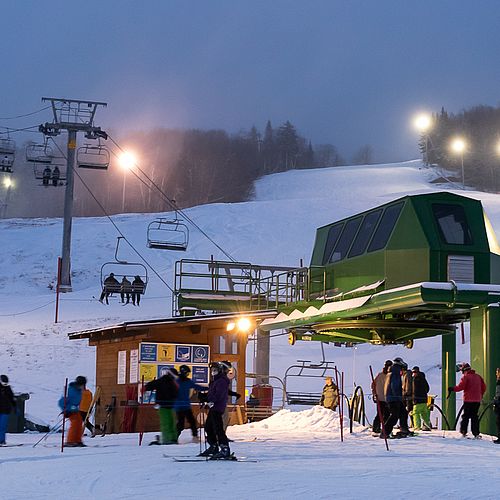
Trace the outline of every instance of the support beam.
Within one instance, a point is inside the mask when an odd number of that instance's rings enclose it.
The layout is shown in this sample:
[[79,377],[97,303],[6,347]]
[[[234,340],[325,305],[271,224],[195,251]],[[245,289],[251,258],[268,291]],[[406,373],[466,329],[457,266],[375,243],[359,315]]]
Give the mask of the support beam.
[[[442,409],[451,427],[453,427],[456,416],[456,393],[452,392],[447,400],[447,388],[456,385],[456,333],[452,334],[448,334],[441,337],[442,341]],[[443,421],[442,426],[444,430],[446,425]]]
[[[492,401],[495,395],[496,381],[495,371],[500,364],[500,307],[492,305],[491,306],[481,307],[472,310],[471,315],[470,340],[470,363],[473,369],[483,377],[487,387],[480,410],[480,415]],[[496,435],[497,430],[495,420],[495,416],[492,408],[488,408],[481,420],[480,429],[482,433]]]
[[270,359],[270,341],[269,332],[263,331],[257,328],[256,335],[256,353],[254,363],[254,369],[255,373],[265,376],[256,379],[256,384],[265,384],[269,383]]

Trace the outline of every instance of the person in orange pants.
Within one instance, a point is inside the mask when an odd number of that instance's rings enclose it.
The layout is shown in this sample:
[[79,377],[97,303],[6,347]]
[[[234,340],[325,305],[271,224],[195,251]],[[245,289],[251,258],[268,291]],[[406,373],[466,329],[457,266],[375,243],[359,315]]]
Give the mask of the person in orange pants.
[[59,406],[65,414],[65,417],[70,420],[70,428],[69,428],[66,441],[65,446],[70,447],[76,447],[85,446],[82,441],[83,429],[83,421],[81,416],[79,407],[82,397],[82,393],[87,381],[85,377],[79,375],[75,380],[68,385],[67,395],[60,398],[59,402]]

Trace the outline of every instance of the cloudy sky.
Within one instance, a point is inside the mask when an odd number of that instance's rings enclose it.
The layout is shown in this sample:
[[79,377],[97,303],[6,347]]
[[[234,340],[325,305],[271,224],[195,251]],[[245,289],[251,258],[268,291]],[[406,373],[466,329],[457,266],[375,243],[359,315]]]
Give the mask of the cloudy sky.
[[[255,125],[262,130],[268,118],[276,125],[288,119],[313,143],[332,142],[348,157],[362,144],[372,144],[377,160],[402,160],[416,157],[416,135],[409,124],[413,113],[421,109],[438,110],[442,105],[452,112],[476,104],[500,104],[500,0],[286,0],[133,0],[89,0],[85,2],[45,0],[2,1],[0,117],[7,117],[39,109],[41,95],[107,101],[110,106],[98,116],[97,124],[120,131],[156,127],[218,127],[233,132]],[[42,114],[16,121],[15,126],[28,126],[51,118]]]

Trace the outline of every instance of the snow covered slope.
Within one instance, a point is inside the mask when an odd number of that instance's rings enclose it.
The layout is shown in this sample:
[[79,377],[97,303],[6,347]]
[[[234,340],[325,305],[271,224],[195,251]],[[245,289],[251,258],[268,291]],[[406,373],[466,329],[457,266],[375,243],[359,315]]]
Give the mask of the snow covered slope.
[[[152,274],[148,291],[140,307],[100,304],[95,298],[100,292],[100,266],[113,258],[117,233],[107,218],[80,218],[74,220],[72,249],[73,293],[62,296],[59,324],[54,325],[54,291],[50,288],[55,281],[57,257],[60,253],[62,226],[62,219],[13,219],[0,221],[2,252],[0,271],[0,370],[10,375],[15,390],[30,392],[29,412],[52,421],[57,412],[56,403],[64,378],[86,373],[92,381],[94,370],[94,351],[83,342],[68,342],[67,332],[134,319],[168,317],[171,313],[171,293],[157,277]],[[268,176],[256,182],[254,200],[243,203],[206,205],[189,209],[189,215],[228,252],[236,259],[262,264],[298,265],[301,258],[308,264],[317,227],[407,194],[443,190],[430,182],[436,175],[431,169],[424,168],[418,160],[405,163],[292,171]],[[437,367],[440,362],[439,339],[420,340],[412,351],[399,347],[379,347],[365,346],[355,349],[327,348],[327,356],[345,370],[348,389],[356,383],[368,387],[368,363],[377,368],[386,358],[402,355],[410,365],[418,364],[428,373],[434,394],[439,394],[440,372]],[[225,258],[215,246],[196,230],[192,229],[189,250],[185,253],[146,249],[146,224],[154,218],[154,214],[115,215],[112,219],[168,283],[172,283],[173,265],[178,258]],[[287,346],[286,337],[274,337],[272,345],[272,373],[281,376],[287,366],[297,359],[320,360],[320,351],[318,343],[299,343],[293,347]],[[500,198],[496,195],[466,191],[467,195],[482,200],[496,230],[500,235]],[[132,250],[123,247],[122,259],[137,260]],[[303,389],[319,393],[321,381],[313,382]]]

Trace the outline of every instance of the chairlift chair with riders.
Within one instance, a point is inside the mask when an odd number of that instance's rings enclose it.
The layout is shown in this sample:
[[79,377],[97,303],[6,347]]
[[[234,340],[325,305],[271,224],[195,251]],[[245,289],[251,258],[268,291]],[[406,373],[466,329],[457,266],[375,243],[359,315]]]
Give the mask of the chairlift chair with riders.
[[64,185],[67,177],[67,169],[66,158],[62,157],[52,157],[51,162],[32,162],[35,179],[43,181],[42,182],[41,186],[46,186],[50,185],[55,187]]
[[6,139],[0,139],[0,172],[12,173],[12,168],[14,163],[15,157],[16,145],[14,140],[8,138]]
[[149,223],[147,231],[147,245],[149,248],[158,249],[180,251],[186,251],[189,241],[189,230],[186,224],[176,217],[174,220],[165,218],[159,218]]
[[99,143],[99,145],[95,146],[90,144],[86,144],[83,146],[78,148],[77,153],[77,163],[79,168],[93,169],[98,170],[107,170],[110,162],[110,154],[107,148]]
[[[101,267],[100,276],[101,289],[103,293],[107,292],[111,296],[116,293],[121,293],[121,280],[125,277],[133,284],[134,278],[139,277],[143,284],[137,286],[125,293],[134,293],[142,295],[145,294],[148,282],[148,275],[146,266],[141,263],[129,262],[128,261],[119,259],[118,254],[120,244],[120,240],[124,237],[118,236],[115,251],[115,260],[104,263]],[[105,284],[105,280],[112,274],[117,281],[119,285],[111,286]]]

